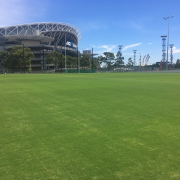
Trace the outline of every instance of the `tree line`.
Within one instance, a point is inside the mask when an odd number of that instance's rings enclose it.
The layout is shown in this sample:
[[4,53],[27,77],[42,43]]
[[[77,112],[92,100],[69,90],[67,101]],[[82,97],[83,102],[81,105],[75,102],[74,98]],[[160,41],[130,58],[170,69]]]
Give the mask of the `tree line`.
[[[88,54],[82,54],[80,58],[79,57],[79,62],[78,62],[76,57],[66,56],[66,61],[67,67],[71,67],[69,68],[76,66],[77,68],[77,64],[79,63],[80,67],[86,67],[96,69],[101,68],[103,64],[105,65],[107,70],[110,70],[114,68],[122,68],[120,67],[124,66],[124,57],[122,57],[122,55],[120,51],[118,51],[116,55],[116,56],[111,52],[105,52],[104,51],[103,56],[99,56],[95,58],[94,57],[92,61],[92,56]],[[46,60],[47,63],[51,64],[55,64],[55,67],[58,68],[65,67],[65,56],[59,52],[54,51],[56,52],[51,52],[47,55]],[[129,57],[128,62],[126,65],[129,67],[133,66],[132,58],[130,58]]]
[[[0,52],[0,59],[2,66],[3,64],[5,68],[10,69],[25,69],[26,66],[31,65],[31,61],[30,59],[34,57],[34,55],[31,51],[31,49],[27,47],[23,48],[24,47],[20,45],[18,46],[14,46],[9,52],[5,50],[5,51]],[[4,60],[4,63],[2,63],[2,60]]]
[[[79,63],[80,67],[86,67],[96,69],[101,67],[102,63],[104,63],[107,65],[107,69],[111,69],[113,67],[119,67],[123,65],[124,63],[124,57],[122,57],[120,52],[117,53],[116,58],[115,57],[114,53],[108,52],[104,52],[103,55],[105,56],[99,56],[95,58],[92,59],[92,55],[88,54],[82,54],[80,58],[79,56],[79,62],[78,62],[76,57],[66,56],[66,61],[67,67],[72,67],[77,66],[77,64]],[[46,58],[46,62],[50,64],[55,64],[55,67],[58,68],[58,67],[60,68],[65,66],[65,56],[59,52],[55,51],[49,53]]]
[[[102,67],[103,65],[105,66],[107,70],[111,70],[115,68],[120,68],[124,66],[124,57],[122,57],[122,55],[120,51],[118,51],[116,55],[116,56],[111,52],[105,52],[101,55],[97,57],[92,60],[92,56],[88,54],[82,54],[77,61],[77,57],[73,57],[68,55],[66,57],[66,62],[67,68],[76,68],[78,64],[80,67],[98,69]],[[9,51],[4,51],[0,52],[0,61],[2,65],[4,65],[5,68],[10,69],[25,69],[28,65],[31,69],[31,58],[34,58],[34,54],[32,53],[30,48],[19,45],[20,46],[15,46]],[[65,66],[65,56],[59,52],[55,51],[53,51],[48,54],[45,59],[46,63],[50,64],[54,64],[55,68],[64,68]],[[125,65],[132,68],[133,64],[132,58],[128,58],[128,63]],[[180,68],[180,59],[177,59],[175,66],[175,68]],[[153,63],[152,67],[158,65],[154,64]]]
[[[111,52],[105,52],[101,55],[97,57],[92,59],[92,56],[88,54],[82,54],[77,61],[77,57],[73,57],[68,55],[66,57],[66,62],[67,68],[76,68],[78,64],[80,67],[98,69],[102,67],[102,64],[106,66],[107,70],[110,70],[114,68],[119,68],[123,66],[124,66],[124,58],[120,52],[119,50],[116,55],[116,56]],[[3,64],[5,68],[10,69],[24,69],[28,66],[31,67],[31,58],[34,58],[34,54],[32,53],[30,48],[19,45],[20,46],[15,46],[9,51],[4,51],[0,52],[0,58],[1,64],[3,61],[1,60],[5,60]],[[55,68],[64,68],[65,66],[65,56],[61,53],[56,51],[52,51],[54,52],[50,52],[46,57],[45,60],[47,64],[54,64]],[[132,58],[129,58],[128,61],[127,66],[133,66]]]

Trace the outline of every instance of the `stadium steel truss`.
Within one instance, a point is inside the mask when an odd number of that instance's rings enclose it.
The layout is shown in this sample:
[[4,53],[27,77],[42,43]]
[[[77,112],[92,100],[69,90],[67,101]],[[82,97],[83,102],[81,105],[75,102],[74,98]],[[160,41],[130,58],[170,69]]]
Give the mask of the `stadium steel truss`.
[[40,23],[36,23],[19,25],[17,25],[4,27],[0,27],[0,39],[13,39],[13,37],[17,37],[18,35],[22,37],[22,36],[26,35],[27,36],[25,37],[32,36],[28,33],[27,34],[25,33],[30,31],[27,30],[31,29],[38,32],[40,36],[51,37],[48,42],[45,42],[41,41],[42,44],[45,44],[55,46],[64,46],[65,42],[65,39],[72,42],[78,46],[79,42],[80,44],[81,37],[81,33],[80,29],[75,26],[68,23],[55,23],[47,22],[49,23],[44,22]]
[[[23,48],[26,47],[30,48],[34,55],[34,58],[31,58],[31,68],[38,69],[54,69],[55,65],[53,64],[47,64],[45,60],[47,55],[51,52],[54,51],[58,51],[65,55],[69,55],[73,57],[76,57],[79,52],[77,47],[80,42],[81,38],[81,32],[76,26],[66,23],[57,23],[47,22],[43,22],[41,23],[37,23],[18,25],[4,27],[0,27],[0,51],[4,51],[5,50],[9,51],[15,46],[19,45],[23,45]],[[29,67],[28,65],[27,68]]]

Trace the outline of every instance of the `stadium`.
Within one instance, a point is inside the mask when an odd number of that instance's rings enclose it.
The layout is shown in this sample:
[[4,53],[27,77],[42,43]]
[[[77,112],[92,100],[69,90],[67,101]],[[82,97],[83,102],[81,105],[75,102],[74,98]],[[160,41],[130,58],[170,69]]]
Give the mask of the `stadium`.
[[80,43],[81,37],[81,33],[80,29],[73,25],[66,23],[58,23],[44,22],[40,23],[37,23],[18,25],[4,27],[0,27],[0,51],[4,51],[5,50],[10,51],[13,47],[18,45],[22,45],[25,47],[29,47],[33,53],[35,57],[31,59],[31,68],[34,69],[42,69],[44,65],[44,69],[49,69],[54,68],[54,64],[48,64],[44,61],[47,54],[53,51],[58,51],[62,53],[63,54],[69,55],[74,57],[75,55],[76,57],[79,52],[77,50],[78,44]]

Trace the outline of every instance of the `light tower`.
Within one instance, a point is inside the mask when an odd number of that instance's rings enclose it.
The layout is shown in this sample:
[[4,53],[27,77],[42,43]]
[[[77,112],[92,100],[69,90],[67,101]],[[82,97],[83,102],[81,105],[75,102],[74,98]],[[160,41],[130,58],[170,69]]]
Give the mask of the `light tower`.
[[136,51],[138,50],[133,50],[134,52],[134,66],[136,66]]
[[173,63],[173,48],[174,44],[171,44],[169,45],[171,50],[170,49],[171,56],[170,54],[171,65],[172,67]]
[[[122,45],[117,46],[119,47],[120,56],[120,60],[122,57],[122,50],[121,52],[122,48]],[[119,64],[118,67],[120,67]]]
[[162,19],[167,20],[168,20],[168,35],[167,48],[167,55],[166,68],[168,71],[168,56],[169,42],[169,20],[170,18],[174,18],[174,14],[173,16],[169,16],[165,18]]
[[122,57],[122,50],[121,52],[122,48],[122,45],[117,46],[119,47],[119,51],[120,51]]
[[139,65],[141,68],[141,53],[137,53],[140,54]]
[[162,64],[163,66],[166,62],[166,37],[168,36],[161,36],[162,38]]

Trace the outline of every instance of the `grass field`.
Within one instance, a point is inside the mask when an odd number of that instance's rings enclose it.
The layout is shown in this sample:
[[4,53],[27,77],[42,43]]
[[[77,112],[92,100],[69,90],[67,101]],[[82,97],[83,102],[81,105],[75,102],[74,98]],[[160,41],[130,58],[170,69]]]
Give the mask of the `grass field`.
[[47,179],[78,180],[114,180],[118,179],[137,180],[157,180],[180,179],[180,74],[126,73],[108,73],[106,74],[46,74],[0,75],[0,179],[5,180],[43,180]]

